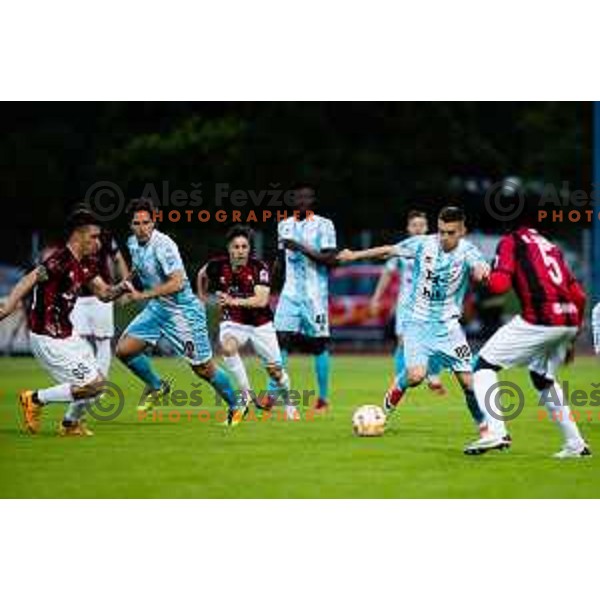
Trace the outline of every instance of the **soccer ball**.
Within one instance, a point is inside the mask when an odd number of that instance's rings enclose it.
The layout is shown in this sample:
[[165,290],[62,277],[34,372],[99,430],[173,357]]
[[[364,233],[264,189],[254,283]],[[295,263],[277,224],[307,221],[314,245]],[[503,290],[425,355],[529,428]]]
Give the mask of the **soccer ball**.
[[381,436],[384,434],[386,419],[386,415],[381,407],[374,405],[365,405],[358,408],[354,413],[352,417],[352,424],[354,433],[359,436],[364,437],[372,437]]

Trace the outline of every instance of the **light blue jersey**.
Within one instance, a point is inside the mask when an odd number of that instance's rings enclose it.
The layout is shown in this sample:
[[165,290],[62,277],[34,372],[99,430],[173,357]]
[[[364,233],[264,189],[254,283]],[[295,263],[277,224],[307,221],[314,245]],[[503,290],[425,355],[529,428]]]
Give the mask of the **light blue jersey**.
[[406,320],[404,324],[404,342],[406,362],[407,366],[427,366],[434,356],[439,359],[442,365],[456,371],[471,371],[471,352],[459,322],[463,309],[464,298],[469,286],[471,271],[475,265],[485,263],[484,257],[474,245],[464,239],[460,240],[456,248],[449,252],[444,252],[441,246],[438,234],[412,237],[396,245],[397,255],[407,259],[414,259],[411,288],[406,298]]
[[169,236],[154,229],[148,243],[141,245],[134,235],[128,239],[128,247],[131,257],[133,268],[136,272],[145,290],[150,289],[167,281],[168,277],[177,271],[184,271],[184,286],[182,290],[173,294],[150,300],[149,305],[161,304],[166,308],[198,303],[198,299],[192,291],[178,247]]
[[181,290],[172,294],[151,299],[126,329],[125,334],[155,345],[161,337],[167,339],[179,355],[187,357],[192,364],[201,364],[210,359],[212,354],[207,332],[204,306],[193,293],[176,243],[168,236],[154,229],[149,241],[145,244],[141,245],[133,235],[128,239],[128,246],[132,261],[132,266],[141,282],[144,290],[148,290],[166,282],[171,274],[182,270],[184,277],[184,284]]
[[[276,329],[280,331],[300,333],[310,337],[329,337],[328,299],[329,295],[329,269],[324,265],[319,265],[299,251],[294,251],[285,249],[285,279],[274,321]],[[287,239],[299,242],[318,251],[335,249],[337,244],[335,228],[331,220],[314,215],[304,220],[299,220],[292,217],[280,222],[278,226],[278,247],[283,250],[283,242]]]
[[398,256],[414,259],[412,287],[407,299],[410,309],[409,320],[437,324],[441,327],[457,322],[462,314],[464,298],[469,286],[471,269],[477,264],[482,264],[486,262],[481,252],[468,241],[461,239],[455,249],[449,252],[443,251],[437,234],[412,237],[396,245]]

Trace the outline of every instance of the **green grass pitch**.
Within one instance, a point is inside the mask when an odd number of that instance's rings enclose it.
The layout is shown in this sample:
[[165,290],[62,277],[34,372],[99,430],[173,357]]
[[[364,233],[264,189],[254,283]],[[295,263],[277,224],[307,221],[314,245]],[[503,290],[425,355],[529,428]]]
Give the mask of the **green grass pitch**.
[[[445,399],[433,395],[423,387],[411,391],[383,438],[355,438],[351,431],[351,414],[359,404],[378,403],[390,379],[391,357],[332,357],[332,412],[302,422],[250,421],[229,432],[215,421],[201,422],[183,415],[179,422],[139,420],[134,409],[142,388],[115,360],[110,378],[128,392],[125,409],[115,421],[91,423],[97,435],[92,438],[61,438],[56,435],[62,404],[46,410],[41,434],[33,438],[18,431],[15,395],[20,388],[50,386],[50,380],[32,358],[0,359],[0,497],[79,498],[437,498],[583,498],[600,496],[599,458],[560,462],[550,457],[562,445],[557,426],[546,419],[541,420],[536,397],[523,370],[507,371],[503,378],[520,383],[527,391],[527,405],[520,417],[508,425],[515,441],[511,451],[476,457],[463,457],[462,445],[474,438],[474,430],[458,387],[446,377],[451,392]],[[597,359],[583,357],[562,371],[572,386],[590,391],[600,372]],[[183,362],[162,358],[156,362],[161,374],[174,374],[177,388],[190,391],[196,380]],[[292,355],[290,370],[294,389],[314,389],[311,360]],[[600,407],[592,410],[580,425],[591,446],[600,450]],[[265,378],[252,358],[248,368],[256,387],[264,387]]]

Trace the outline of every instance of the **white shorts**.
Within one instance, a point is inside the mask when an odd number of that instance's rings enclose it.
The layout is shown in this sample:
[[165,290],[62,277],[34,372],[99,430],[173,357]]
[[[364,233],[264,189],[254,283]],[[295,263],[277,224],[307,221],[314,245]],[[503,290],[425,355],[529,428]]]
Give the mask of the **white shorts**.
[[100,376],[100,372],[90,344],[76,335],[62,339],[30,333],[31,348],[34,355],[57,383],[68,383],[78,385],[85,385],[90,383]]
[[530,371],[553,378],[559,366],[563,363],[570,344],[574,339],[577,333],[577,327],[535,325],[527,322],[519,316],[515,316],[512,320],[502,327],[485,343],[480,352],[480,356],[489,363],[506,368],[514,366],[527,366]]
[[242,324],[231,321],[223,321],[220,326],[219,337],[221,344],[226,336],[230,336],[237,340],[240,347],[250,341],[257,355],[266,363],[281,366],[281,355],[277,337],[273,322],[269,322],[260,326],[254,326]]
[[71,314],[71,320],[75,332],[80,336],[87,337],[108,338],[112,338],[114,334],[113,302],[106,303],[101,301],[94,296],[86,296],[84,297],[79,297]]

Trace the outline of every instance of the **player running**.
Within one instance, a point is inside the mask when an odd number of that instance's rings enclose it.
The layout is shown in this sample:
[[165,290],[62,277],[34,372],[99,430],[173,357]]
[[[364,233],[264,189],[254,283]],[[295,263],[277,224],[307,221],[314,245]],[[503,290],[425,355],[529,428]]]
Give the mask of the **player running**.
[[[370,302],[370,313],[377,315],[380,311],[381,299],[396,270],[399,274],[401,283],[396,305],[395,322],[395,332],[397,340],[396,350],[394,356],[395,375],[399,376],[403,371],[405,366],[403,336],[404,325],[408,318],[412,309],[408,301],[413,277],[414,259],[396,256],[387,260]],[[409,237],[428,234],[428,222],[426,213],[418,210],[412,210],[408,213],[406,230]],[[431,363],[426,379],[430,390],[442,395],[447,393],[440,379],[440,367],[436,360]]]
[[479,406],[484,413],[489,427],[482,430],[481,438],[465,449],[465,454],[477,454],[505,447],[506,426],[504,422],[493,417],[490,412],[492,396],[498,385],[497,371],[514,366],[528,366],[533,386],[540,392],[540,399],[546,406],[551,418],[557,423],[563,435],[565,445],[554,457],[569,458],[591,455],[590,450],[581,436],[568,405],[563,402],[563,392],[555,378],[558,367],[563,363],[582,323],[586,300],[585,292],[568,267],[559,248],[533,229],[522,227],[500,239],[492,273],[489,280],[490,293],[501,294],[513,287],[521,303],[521,313],[497,331],[482,348],[475,368],[474,387]]
[[385,259],[396,256],[414,259],[413,281],[408,296],[408,304],[411,308],[403,329],[404,335],[405,368],[388,391],[384,399],[384,409],[388,414],[396,408],[408,388],[417,386],[424,380],[432,360],[438,360],[440,365],[453,371],[464,392],[467,406],[478,427],[484,426],[484,416],[477,404],[472,385],[471,351],[459,321],[462,311],[464,297],[470,281],[481,282],[489,275],[490,269],[480,251],[471,243],[463,239],[465,234],[465,214],[461,208],[447,205],[438,214],[438,234],[414,236],[395,245],[382,246],[359,251],[343,250],[337,257],[342,262],[365,259]]
[[69,403],[59,430],[61,435],[72,436],[94,435],[83,420],[83,412],[87,404],[98,397],[104,386],[104,376],[88,344],[74,333],[70,317],[77,297],[86,286],[103,302],[110,302],[133,288],[126,280],[115,286],[109,286],[99,274],[99,267],[95,255],[100,247],[101,229],[93,215],[87,211],[78,210],[69,217],[67,225],[68,237],[66,244],[59,247],[44,260],[41,265],[31,271],[19,281],[0,310],[0,320],[10,315],[21,300],[33,291],[33,300],[28,312],[31,348],[36,358],[58,384],[52,387],[35,390],[27,390],[20,393],[19,400],[26,430],[33,435],[39,431],[42,407],[53,402]]
[[129,325],[117,344],[116,354],[130,370],[146,384],[145,402],[137,408],[142,411],[151,411],[161,397],[169,393],[169,384],[161,379],[153,369],[150,359],[144,352],[148,345],[155,345],[162,336],[171,344],[178,356],[186,357],[193,371],[201,378],[208,381],[229,406],[227,425],[236,425],[243,419],[244,411],[238,409],[235,394],[227,373],[214,362],[207,333],[205,308],[192,292],[177,245],[171,238],[155,229],[153,218],[154,209],[151,200],[140,199],[132,203],[131,227],[133,234],[128,241],[133,270],[143,286],[143,291],[134,290],[130,295],[132,300],[148,301],[144,308]]
[[274,322],[282,352],[283,366],[286,366],[288,353],[294,348],[301,348],[313,355],[319,394],[315,407],[316,411],[327,409],[329,405],[330,344],[328,290],[329,269],[337,264],[336,233],[332,221],[311,212],[316,200],[314,187],[306,183],[293,187],[299,218],[291,217],[278,223],[278,249],[284,250],[285,280],[276,310]]
[[216,293],[222,311],[219,337],[226,366],[236,379],[239,389],[243,392],[246,404],[253,398],[258,404],[258,400],[252,392],[245,367],[238,350],[249,341],[263,362],[269,377],[269,391],[286,401],[286,417],[295,420],[299,418],[298,410],[287,402],[290,383],[288,375],[282,366],[281,354],[273,321],[273,314],[269,306],[271,279],[268,265],[251,255],[252,243],[252,229],[240,225],[232,227],[226,235],[227,255],[211,260],[199,270],[197,281],[199,298],[206,303],[209,293]]
[[[104,376],[108,377],[112,355],[112,340],[114,336],[114,311],[112,302],[101,302],[86,286],[76,301],[71,317],[75,333],[87,341],[91,345],[100,369]],[[129,277],[129,270],[115,239],[107,229],[103,228],[100,241],[101,245],[96,257],[99,265],[99,273],[103,280],[109,284],[115,281],[117,272],[119,278],[124,280]]]

